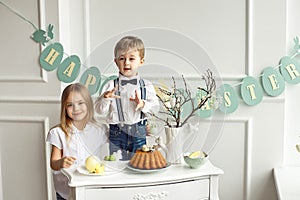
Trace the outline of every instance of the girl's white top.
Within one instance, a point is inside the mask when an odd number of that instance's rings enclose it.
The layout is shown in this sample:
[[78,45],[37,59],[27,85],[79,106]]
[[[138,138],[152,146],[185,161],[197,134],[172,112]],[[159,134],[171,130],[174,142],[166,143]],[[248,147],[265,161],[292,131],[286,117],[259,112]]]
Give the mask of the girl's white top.
[[[108,129],[106,125],[102,125],[100,126],[92,123],[88,123],[83,130],[79,130],[73,125],[73,133],[69,137],[69,141],[66,141],[66,137],[65,134],[60,127],[56,127],[50,130],[47,137],[46,141],[55,146],[59,149],[63,149],[63,157],[68,156],[72,156],[76,158],[75,164],[80,166],[85,164],[86,158],[92,154],[99,156],[100,150],[108,141],[107,134]],[[53,177],[54,185],[56,192],[60,194],[63,198],[67,199],[69,194],[68,180],[66,176],[65,176],[59,171],[53,171]]]

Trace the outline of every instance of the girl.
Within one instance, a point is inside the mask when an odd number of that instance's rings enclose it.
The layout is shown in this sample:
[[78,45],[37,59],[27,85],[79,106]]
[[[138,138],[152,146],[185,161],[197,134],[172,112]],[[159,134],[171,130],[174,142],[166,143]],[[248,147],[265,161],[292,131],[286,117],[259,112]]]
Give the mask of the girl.
[[56,192],[57,200],[68,198],[69,191],[68,184],[68,179],[60,171],[61,168],[68,168],[74,164],[79,164],[81,165],[85,163],[86,158],[92,154],[97,155],[100,151],[100,147],[107,143],[107,126],[99,126],[95,124],[93,101],[87,88],[79,83],[68,85],[63,91],[61,99],[61,109],[60,124],[50,129],[46,140],[52,145],[50,165],[53,170],[54,185]]

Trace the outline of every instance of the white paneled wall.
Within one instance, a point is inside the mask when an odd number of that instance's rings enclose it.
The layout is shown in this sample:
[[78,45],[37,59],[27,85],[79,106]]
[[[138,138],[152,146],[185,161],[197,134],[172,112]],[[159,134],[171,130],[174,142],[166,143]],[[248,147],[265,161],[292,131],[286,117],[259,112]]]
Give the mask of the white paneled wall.
[[[46,199],[52,199],[52,179],[50,175],[49,157],[48,146],[46,145],[45,138],[50,127],[58,123],[59,119],[59,107],[60,83],[56,77],[55,72],[48,72],[43,71],[38,62],[42,47],[30,38],[31,34],[35,31],[34,27],[5,7],[0,3],[0,22],[1,30],[0,45],[1,62],[0,67],[1,71],[0,76],[0,89],[1,93],[0,98],[0,174],[0,199],[6,200],[13,199],[33,199],[37,200]],[[54,31],[55,39],[59,41],[58,32],[58,5],[56,1],[32,0],[25,1],[11,0],[3,1],[15,11],[40,28],[45,30],[49,23],[54,24]]]
[[[203,1],[176,2],[172,1],[130,1],[111,1],[109,2],[92,0],[85,4],[83,16],[85,27],[89,27],[84,36],[87,48],[86,52],[90,52],[91,64],[98,66],[103,73],[116,73],[116,68],[112,62],[113,58],[113,47],[116,41],[125,34],[132,34],[140,36],[145,41],[146,47],[151,47],[146,52],[146,63],[142,69],[143,75],[155,82],[160,82],[162,74],[185,74],[191,85],[196,85],[197,78],[203,70],[204,66],[213,68],[225,82],[234,84],[240,82],[243,77],[249,75],[258,77],[263,69],[268,66],[276,66],[280,57],[284,55],[285,51],[285,0],[279,0],[271,3],[257,0]],[[282,162],[283,146],[284,97],[275,98],[265,97],[262,103],[254,107],[247,106],[241,101],[238,110],[234,113],[224,117],[218,114],[210,121],[203,121],[202,134],[210,130],[220,130],[215,126],[220,126],[219,122],[224,122],[222,131],[218,137],[210,137],[219,141],[214,149],[210,152],[211,160],[225,171],[220,181],[220,196],[222,200],[237,199],[254,200],[277,199],[272,176],[272,168]],[[209,149],[215,143],[208,139],[209,144],[204,144],[203,148]],[[199,53],[192,44],[202,48],[207,55]],[[183,42],[181,36],[190,39],[193,43]],[[77,28],[73,27],[72,32],[76,32]],[[75,42],[77,35],[73,40],[71,35],[71,41]],[[201,57],[200,62],[194,57]],[[208,134],[219,134],[212,131]],[[151,32],[154,28],[157,31]]]
[[[289,165],[295,165],[300,166],[300,153],[296,150],[295,145],[300,143],[300,133],[299,120],[300,106],[299,108],[300,95],[299,91],[300,89],[300,85],[299,84],[295,85],[289,85],[286,89],[286,94],[285,92],[286,97],[285,118],[285,141],[284,164]],[[293,38],[297,36],[300,37],[300,28],[299,24],[300,14],[299,10],[300,6],[300,2],[296,0],[288,0],[287,3],[287,46],[287,54],[292,56],[293,52],[293,44],[294,46]],[[300,63],[300,58],[298,55],[295,59]]]
[[[50,169],[47,166],[49,158],[45,156],[46,154],[45,131],[48,127],[49,122],[47,118],[29,117],[22,117],[18,116],[12,117],[6,117],[0,120],[1,132],[0,138],[1,140],[1,165],[3,185],[2,187],[3,191],[3,199],[31,199],[33,194],[35,194],[35,199],[45,199],[48,190],[51,190],[51,182],[49,174],[46,169]],[[28,187],[28,181],[30,181],[30,187]],[[40,191],[37,193],[34,191]]]
[[[7,3],[43,29],[50,23],[55,24],[55,40],[62,43],[67,53],[79,55],[86,67],[95,65],[107,74],[117,72],[113,62],[113,46],[120,37],[126,34],[136,34],[141,36],[147,47],[145,68],[141,68],[145,77],[157,83],[162,79],[166,81],[161,74],[184,74],[192,86],[197,85],[197,77],[207,67],[212,67],[222,80],[218,83],[237,84],[247,75],[258,77],[265,67],[277,65],[280,58],[289,52],[292,45],[289,41],[300,32],[297,24],[299,3],[294,0],[279,0],[273,1],[247,0],[173,1],[169,0],[161,1],[116,1],[92,0],[62,1],[30,0],[26,1],[6,0]],[[55,72],[46,72],[41,69],[38,63],[41,47],[28,38],[35,30],[28,24],[0,5],[1,46],[0,101],[0,199],[21,199],[39,191],[32,199],[41,199],[52,198],[50,172],[44,139],[48,129],[59,121],[59,100],[61,84],[57,79]],[[295,106],[300,102],[294,96],[300,87],[287,85],[286,94],[275,98],[265,96],[260,104],[253,107],[247,106],[241,101],[237,111],[225,117],[218,113],[211,119],[203,120],[199,134],[209,134],[204,145],[201,135],[198,139],[202,147],[209,150],[211,161],[226,172],[220,180],[220,199],[225,200],[233,199],[256,200],[277,200],[272,174],[272,169],[283,162],[283,149],[285,143],[285,162],[289,164],[299,164],[298,154],[293,149],[300,132],[295,125],[298,118]],[[10,167],[20,162],[22,169],[15,171]],[[18,194],[13,191],[15,184],[21,189]],[[197,149],[196,144],[190,149]],[[19,178],[18,182],[11,181]]]

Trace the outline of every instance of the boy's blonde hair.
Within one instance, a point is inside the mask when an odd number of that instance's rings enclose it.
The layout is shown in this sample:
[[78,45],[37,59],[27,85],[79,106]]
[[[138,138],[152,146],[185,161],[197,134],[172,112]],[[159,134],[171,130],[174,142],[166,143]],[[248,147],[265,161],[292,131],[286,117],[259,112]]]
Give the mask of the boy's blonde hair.
[[61,107],[60,126],[61,128],[64,132],[66,136],[67,142],[69,138],[69,135],[72,131],[72,119],[68,116],[67,111],[67,99],[71,92],[76,92],[80,93],[86,103],[87,109],[86,123],[91,122],[95,123],[94,112],[94,107],[92,99],[89,90],[83,85],[79,83],[75,83],[67,86],[64,90],[61,97]]
[[145,55],[145,50],[143,41],[139,38],[134,36],[126,36],[119,40],[119,41],[116,45],[114,50],[114,54],[115,58],[119,57],[120,54],[126,53],[130,51],[138,51],[141,59],[143,59]]

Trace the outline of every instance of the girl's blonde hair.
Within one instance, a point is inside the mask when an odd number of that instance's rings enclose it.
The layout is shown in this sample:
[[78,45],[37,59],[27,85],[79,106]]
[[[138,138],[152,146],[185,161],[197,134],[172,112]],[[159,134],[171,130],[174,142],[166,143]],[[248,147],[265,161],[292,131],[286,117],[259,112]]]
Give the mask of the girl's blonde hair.
[[90,122],[91,122],[95,123],[96,121],[94,117],[94,107],[92,99],[89,90],[83,85],[79,83],[75,83],[67,86],[64,90],[61,97],[61,110],[60,121],[60,125],[59,125],[64,132],[66,136],[67,142],[72,131],[72,119],[68,116],[67,111],[67,99],[71,92],[76,92],[80,93],[84,100],[87,106],[87,114],[85,123]]
[[139,38],[134,36],[125,36],[117,43],[114,50],[114,54],[115,58],[119,57],[120,53],[122,53],[120,54],[126,53],[133,50],[138,51],[141,59],[143,59],[145,55],[145,50],[143,41]]

